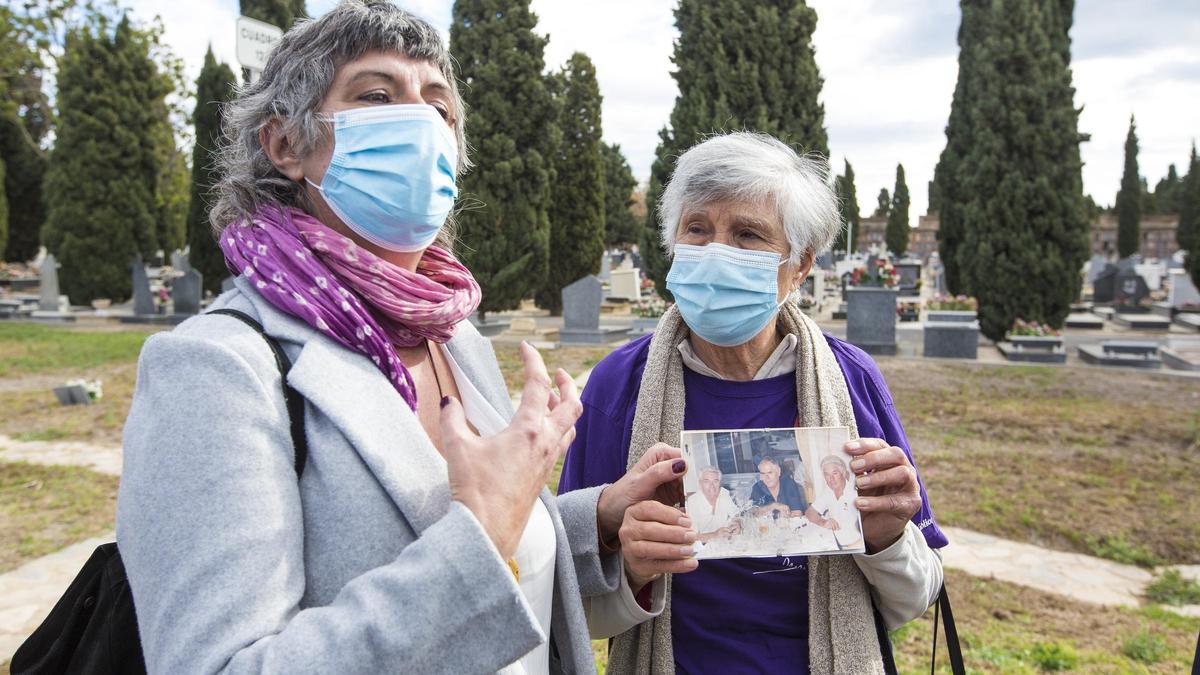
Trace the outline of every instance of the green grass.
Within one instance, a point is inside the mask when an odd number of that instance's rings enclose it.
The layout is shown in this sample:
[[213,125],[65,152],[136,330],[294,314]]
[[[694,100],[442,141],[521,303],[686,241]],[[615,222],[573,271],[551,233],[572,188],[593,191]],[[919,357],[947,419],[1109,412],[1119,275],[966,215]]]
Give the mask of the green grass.
[[75,466],[46,466],[20,462],[0,462],[0,543],[0,573],[10,570],[29,560],[54,552],[79,541],[112,529],[114,521],[118,478]]
[[[1200,619],[1179,616],[1155,606],[1135,610],[1097,606],[995,580],[975,578],[953,569],[946,572],[946,585],[955,600],[955,617],[968,673],[1037,673],[1061,671],[1084,673],[1181,673],[1191,664]],[[893,633],[899,671],[906,674],[929,673],[933,611]],[[940,635],[937,673],[950,673],[949,660]]]
[[1184,578],[1178,570],[1168,570],[1156,578],[1146,587],[1145,596],[1151,602],[1176,606],[1200,604],[1200,584],[1193,580]]
[[109,364],[135,361],[139,352],[149,333],[143,330],[109,332],[90,331],[78,329],[15,323],[0,325],[0,377],[11,377],[66,370],[81,370]]
[[1148,664],[1153,664],[1162,661],[1169,653],[1169,648],[1161,638],[1146,631],[1140,631],[1125,640],[1122,646],[1122,654],[1133,660]]

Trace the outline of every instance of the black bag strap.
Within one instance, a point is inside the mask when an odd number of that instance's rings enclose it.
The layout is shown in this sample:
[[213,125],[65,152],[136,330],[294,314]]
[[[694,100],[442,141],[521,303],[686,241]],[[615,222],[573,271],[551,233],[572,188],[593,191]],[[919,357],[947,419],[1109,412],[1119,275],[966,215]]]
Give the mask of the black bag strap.
[[290,430],[294,452],[295,471],[298,478],[303,474],[307,459],[308,450],[305,432],[304,403],[303,396],[290,385],[286,379],[293,363],[276,340],[268,334],[257,320],[238,310],[222,308],[209,311],[208,314],[222,314],[238,319],[262,336],[271,349],[281,376],[284,399],[290,422]]
[[939,609],[952,669],[953,675],[965,675],[965,669],[955,623],[944,581],[935,606],[935,612],[933,624],[933,647],[931,661],[931,675],[934,673],[936,667],[937,639],[939,625]]

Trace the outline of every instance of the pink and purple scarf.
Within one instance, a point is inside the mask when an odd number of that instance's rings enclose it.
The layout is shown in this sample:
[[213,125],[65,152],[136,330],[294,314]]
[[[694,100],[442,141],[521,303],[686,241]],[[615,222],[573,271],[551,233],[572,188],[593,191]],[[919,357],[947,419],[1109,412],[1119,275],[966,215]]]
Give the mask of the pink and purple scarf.
[[481,299],[480,288],[469,271],[446,250],[430,245],[414,273],[385,261],[297,208],[264,205],[251,219],[227,226],[218,240],[231,274],[245,276],[273,306],[300,319],[346,347],[366,355],[382,371],[414,412],[417,408],[415,385],[394,347],[413,347],[427,339],[443,344],[453,337],[456,325],[477,309]]

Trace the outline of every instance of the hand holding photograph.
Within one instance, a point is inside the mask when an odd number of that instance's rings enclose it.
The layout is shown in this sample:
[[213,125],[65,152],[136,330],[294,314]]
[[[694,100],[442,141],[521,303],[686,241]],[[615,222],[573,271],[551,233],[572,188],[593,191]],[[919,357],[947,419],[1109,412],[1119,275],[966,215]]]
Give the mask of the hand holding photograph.
[[682,431],[681,446],[688,469],[684,477],[685,509],[697,529],[696,559],[861,553],[865,551],[860,515],[854,503],[858,493],[843,445],[850,439],[847,427],[738,430]]

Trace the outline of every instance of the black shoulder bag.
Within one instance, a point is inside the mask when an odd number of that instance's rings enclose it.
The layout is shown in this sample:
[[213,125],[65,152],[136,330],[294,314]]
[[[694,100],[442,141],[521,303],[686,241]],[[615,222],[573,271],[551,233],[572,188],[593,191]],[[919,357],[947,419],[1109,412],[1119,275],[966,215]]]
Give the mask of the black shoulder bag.
[[[117,543],[99,545],[44,621],[14,654],[10,665],[13,675],[74,673],[134,675],[146,672],[132,596]],[[303,474],[308,452],[304,424],[303,397],[286,382],[291,362],[276,340],[265,333],[260,323],[244,313],[230,309],[217,309],[208,314],[224,314],[242,321],[262,336],[273,352],[281,377],[285,402],[289,417],[297,479]]]
[[933,647],[931,661],[931,675],[936,671],[937,640],[939,617],[940,613],[952,671],[954,675],[965,675],[965,668],[950,602],[943,582],[935,607],[933,626]]

